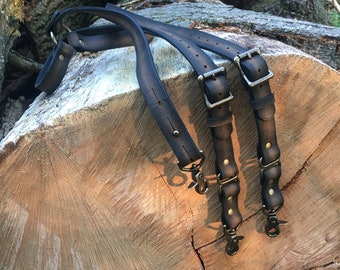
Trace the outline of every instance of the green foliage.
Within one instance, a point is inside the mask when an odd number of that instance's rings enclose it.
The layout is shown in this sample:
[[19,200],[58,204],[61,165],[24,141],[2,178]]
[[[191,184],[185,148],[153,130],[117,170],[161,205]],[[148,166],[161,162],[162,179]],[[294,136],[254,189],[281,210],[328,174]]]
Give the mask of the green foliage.
[[330,18],[332,25],[336,27],[340,27],[340,13],[335,10],[332,10],[330,13]]

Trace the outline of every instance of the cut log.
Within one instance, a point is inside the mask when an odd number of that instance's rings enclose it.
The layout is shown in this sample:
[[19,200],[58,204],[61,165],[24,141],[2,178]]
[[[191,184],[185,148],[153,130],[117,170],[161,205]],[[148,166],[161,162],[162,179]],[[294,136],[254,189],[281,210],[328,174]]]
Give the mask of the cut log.
[[339,89],[340,74],[316,59],[282,43],[258,37],[219,32],[212,33],[249,47],[260,47],[275,77],[270,81],[276,100],[276,117],[278,138],[282,152],[283,173],[281,184],[286,203],[279,214],[288,224],[277,238],[268,238],[263,231],[265,218],[261,213],[259,173],[256,157],[256,130],[247,95],[236,69],[231,63],[212,55],[216,62],[227,67],[227,74],[232,83],[234,98],[231,105],[234,115],[233,141],[241,180],[240,209],[245,220],[239,232],[246,237],[241,241],[239,253],[232,257],[226,256],[224,249],[226,241],[220,221],[221,208],[218,197],[218,187],[214,178],[214,158],[210,132],[206,124],[206,112],[197,80],[188,63],[174,48],[162,40],[154,39],[150,44],[160,74],[176,107],[190,132],[207,157],[204,170],[210,180],[209,192],[203,196],[187,190],[190,176],[177,170],[176,160],[153,119],[139,91],[135,76],[134,49],[128,48],[108,51],[91,55],[79,54],[74,57],[62,84],[52,96],[41,94],[25,113],[1,144],[0,179],[0,269],[245,269],[310,269],[324,266],[335,270],[339,265],[339,197],[338,187],[340,174],[339,145],[340,94]]
[[244,32],[242,33],[252,34],[282,41],[286,44],[291,45],[319,59],[334,68],[340,70],[340,28],[298,20],[279,17],[264,13],[238,9],[227,5],[208,5],[204,3],[197,3],[193,5],[190,3],[183,4],[171,5],[160,8],[156,8],[152,12],[148,9],[139,12],[144,16],[151,17],[157,20],[172,23],[176,23],[181,22],[182,26],[187,22],[188,24],[201,26],[203,28],[229,28],[225,31]]

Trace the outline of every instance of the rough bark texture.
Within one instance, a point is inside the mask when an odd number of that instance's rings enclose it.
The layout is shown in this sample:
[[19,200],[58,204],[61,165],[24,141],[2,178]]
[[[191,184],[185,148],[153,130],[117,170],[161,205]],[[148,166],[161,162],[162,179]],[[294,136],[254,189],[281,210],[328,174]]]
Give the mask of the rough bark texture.
[[[44,62],[54,45],[50,38],[46,33],[46,26],[54,12],[62,9],[75,6],[96,5],[102,5],[106,1],[98,0],[74,0],[70,1],[46,0],[35,0],[30,3],[26,4],[25,11],[25,24],[29,31],[34,41],[36,46],[37,60],[40,60],[40,62]],[[65,21],[65,25],[72,29],[75,25],[77,28],[84,23],[88,24],[89,17],[82,14],[82,15],[70,17]]]
[[[179,171],[174,157],[163,138],[142,97],[135,77],[134,52],[131,48],[109,51],[88,56],[79,54],[72,60],[68,74],[60,87],[52,96],[40,95],[0,146],[2,150],[0,162],[0,250],[0,268],[11,269],[244,269],[338,269],[340,264],[338,255],[340,239],[338,177],[340,173],[339,147],[340,143],[339,108],[340,104],[339,73],[312,57],[279,42],[253,36],[214,32],[216,34],[239,43],[246,47],[259,46],[275,76],[270,83],[276,98],[278,139],[282,152],[283,175],[280,181],[286,203],[279,216],[289,222],[277,238],[268,238],[263,231],[265,219],[261,212],[259,173],[256,156],[256,131],[247,96],[235,67],[222,59],[212,55],[217,63],[225,65],[235,97],[231,104],[234,115],[233,141],[241,179],[240,209],[245,220],[239,232],[246,237],[241,243],[239,253],[233,257],[225,256],[224,249],[226,240],[220,222],[220,205],[218,197],[218,187],[214,178],[214,157],[210,134],[206,124],[206,113],[197,79],[188,63],[167,43],[154,39],[151,46],[158,69],[172,99],[195,140],[208,156],[203,170],[212,182],[208,193],[202,196],[186,190],[190,175]],[[150,10],[148,14],[156,16],[161,10]],[[215,10],[206,5],[205,10]]]
[[325,7],[326,3],[324,0],[279,0],[281,1],[273,0],[252,0],[248,1],[236,0],[223,0],[224,3],[233,5],[236,7],[243,9],[247,9],[259,12],[266,12],[278,16],[295,19],[330,25],[330,17]]
[[[302,50],[307,53],[312,55],[321,60],[335,69],[340,69],[340,28],[291,19],[288,19],[267,14],[238,9],[231,6],[215,5],[210,6],[208,11],[202,2],[202,4],[196,4],[200,12],[196,12],[190,9],[190,3],[185,3],[178,5],[172,5],[161,8],[157,8],[155,20],[165,21],[170,23],[176,21],[180,22],[184,25],[193,25],[202,23],[202,28],[231,27],[227,31],[242,32],[263,36],[278,40]],[[145,16],[149,16],[147,10],[140,13]],[[169,16],[170,13],[175,15]]]
[[11,48],[12,44],[14,40],[18,35],[19,22],[23,20],[23,0],[16,0],[10,1],[4,0],[0,0],[0,6],[1,10],[0,17],[0,94],[1,96],[1,91],[4,78],[5,69],[5,65],[7,61],[7,56],[8,52]]

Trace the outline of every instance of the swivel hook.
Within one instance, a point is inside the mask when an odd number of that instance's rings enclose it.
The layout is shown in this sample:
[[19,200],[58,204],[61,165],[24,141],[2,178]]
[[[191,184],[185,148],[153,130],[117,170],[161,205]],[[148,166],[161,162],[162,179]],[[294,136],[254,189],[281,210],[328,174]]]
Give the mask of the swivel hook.
[[279,226],[287,224],[287,222],[286,221],[278,220],[277,215],[277,210],[272,210],[268,212],[267,213],[264,209],[263,211],[267,217],[267,223],[265,227],[266,234],[270,237],[275,237],[279,235],[280,234],[280,230]]
[[227,244],[225,250],[228,255],[232,256],[236,254],[239,249],[239,241],[245,238],[243,237],[245,236],[239,236],[235,233],[237,233],[237,229],[232,229],[230,230],[226,230],[227,240]]
[[207,180],[202,172],[198,169],[197,170],[193,169],[192,172],[192,176],[193,182],[189,184],[188,188],[189,190],[193,188],[195,188],[196,192],[200,194],[203,194],[207,192],[208,188],[208,184]]

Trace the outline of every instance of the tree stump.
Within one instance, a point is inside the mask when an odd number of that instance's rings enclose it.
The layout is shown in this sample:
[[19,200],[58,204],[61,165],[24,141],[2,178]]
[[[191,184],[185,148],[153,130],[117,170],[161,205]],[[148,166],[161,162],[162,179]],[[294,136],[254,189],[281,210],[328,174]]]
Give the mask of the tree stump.
[[339,197],[338,187],[340,170],[339,150],[339,111],[340,99],[339,86],[340,74],[318,60],[282,43],[258,37],[221,32],[212,32],[247,47],[260,47],[275,77],[270,81],[276,100],[276,118],[278,138],[282,153],[283,174],[280,182],[285,200],[285,205],[278,215],[289,223],[277,238],[268,238],[264,232],[265,218],[261,212],[259,173],[256,157],[256,130],[247,95],[234,65],[214,55],[215,62],[227,67],[227,74],[232,83],[234,99],[231,105],[234,115],[233,141],[241,178],[240,208],[244,221],[239,232],[246,237],[240,243],[240,249],[236,256],[227,256],[224,251],[226,241],[220,221],[219,189],[214,177],[214,153],[209,130],[206,124],[206,111],[198,82],[189,65],[175,49],[161,39],[154,39],[150,44],[158,70],[171,98],[190,132],[207,157],[204,170],[210,181],[209,191],[203,196],[186,189],[191,177],[177,169],[176,160],[151,115],[140,93],[135,75],[134,48],[119,49],[93,54],[77,54],[71,62],[68,72],[61,85],[52,96],[40,95],[1,143],[0,180],[0,269],[246,269],[337,269],[339,265]]

